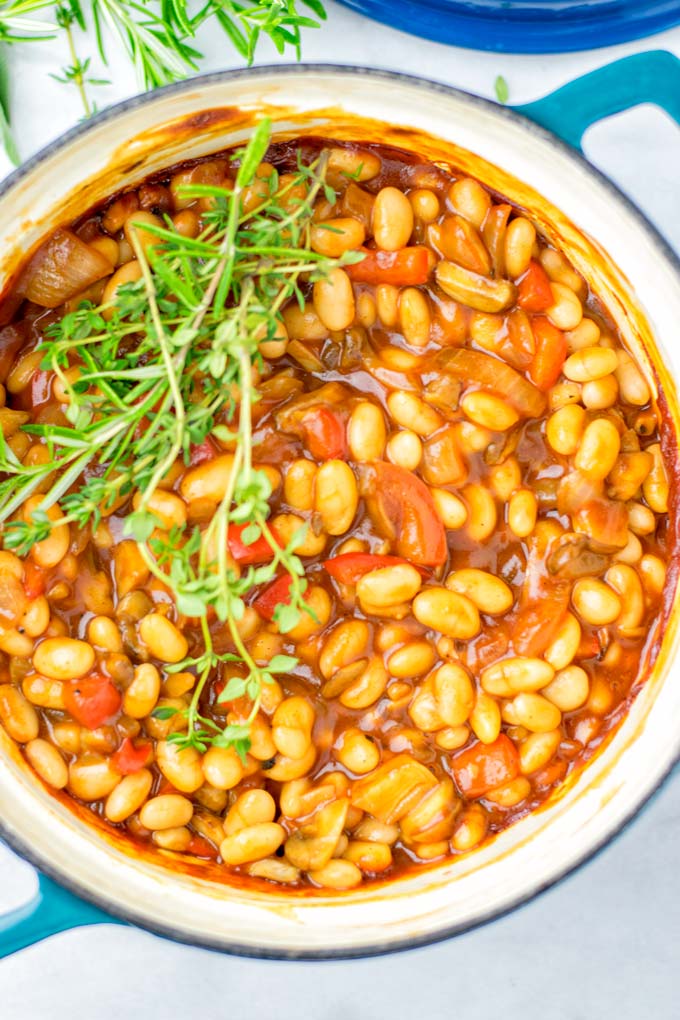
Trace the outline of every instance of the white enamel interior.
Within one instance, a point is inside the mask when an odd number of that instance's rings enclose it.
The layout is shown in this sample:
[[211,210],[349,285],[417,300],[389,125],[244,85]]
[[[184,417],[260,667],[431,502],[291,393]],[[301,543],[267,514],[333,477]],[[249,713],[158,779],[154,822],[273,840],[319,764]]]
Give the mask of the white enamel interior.
[[[0,774],[0,816],[9,834],[79,890],[144,924],[220,947],[278,955],[370,952],[415,942],[467,926],[510,907],[569,870],[613,834],[653,790],[675,760],[680,740],[680,686],[676,656],[677,634],[672,626],[666,636],[667,652],[613,740],[570,788],[547,808],[529,816],[480,851],[380,889],[359,890],[343,896],[307,899],[234,889],[183,876],[117,852],[43,790],[8,753]],[[0,199],[0,248],[6,256],[20,245],[28,247],[61,218],[65,198],[82,182],[104,172],[116,149],[135,156],[135,138],[151,127],[206,109],[230,105],[257,107],[263,102],[310,111],[339,106],[350,113],[417,128],[471,150],[537,189],[610,253],[632,286],[676,378],[680,370],[680,348],[672,345],[680,318],[680,285],[677,272],[639,216],[577,158],[512,117],[463,95],[388,76],[323,69],[275,69],[190,83],[173,92],[152,96],[97,123],[70,144],[43,158]],[[190,158],[233,142],[233,135],[205,138],[198,127],[190,143],[183,141],[181,151],[163,145],[128,180],[133,181],[180,158]],[[334,130],[320,119],[319,134]]]

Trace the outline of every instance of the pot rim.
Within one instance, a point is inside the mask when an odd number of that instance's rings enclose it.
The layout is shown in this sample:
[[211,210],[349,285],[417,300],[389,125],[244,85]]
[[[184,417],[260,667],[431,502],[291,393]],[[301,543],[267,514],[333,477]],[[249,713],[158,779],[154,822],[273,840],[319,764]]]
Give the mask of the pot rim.
[[[74,895],[110,914],[113,920],[133,925],[150,933],[177,943],[237,957],[284,962],[317,962],[368,959],[425,948],[476,930],[516,912],[565,880],[581,871],[587,863],[594,861],[609,847],[614,845],[630,828],[643,811],[649,808],[680,763],[680,756],[671,764],[653,788],[630,812],[619,825],[575,862],[535,888],[500,908],[491,910],[473,921],[448,926],[430,934],[391,942],[387,941],[354,951],[348,949],[290,950],[257,949],[234,942],[225,943],[223,939],[213,939],[207,934],[199,937],[183,933],[178,929],[160,922],[149,922],[144,915],[137,915],[134,910],[123,908],[84,887],[72,876],[62,872],[25,843],[20,836],[10,832],[0,819],[0,837],[24,860]],[[49,932],[45,938],[60,932]]]
[[[622,205],[656,246],[660,259],[666,261],[680,284],[680,257],[637,205],[583,155],[553,133],[512,108],[436,80],[401,72],[356,65],[316,62],[295,64],[268,64],[206,73],[132,96],[109,107],[50,142],[7,176],[0,184],[0,201],[46,160],[67,149],[93,129],[131,111],[185,91],[241,79],[273,76],[303,78],[308,74],[325,74],[398,83],[416,90],[448,96],[511,121],[552,148],[562,160],[568,160],[597,181],[615,203]],[[648,792],[634,797],[631,808],[617,825],[601,839],[583,851],[574,862],[513,900],[474,919],[443,927],[423,935],[379,943],[354,951],[350,949],[286,950],[260,948],[212,937],[207,933],[196,936],[157,921],[150,922],[147,917],[93,892],[71,874],[52,865],[50,859],[29,846],[0,819],[0,837],[24,859],[74,894],[118,919],[177,942],[242,957],[289,961],[311,961],[359,959],[406,951],[438,943],[501,918],[525,905],[583,867],[623,834],[642,810],[652,802],[680,760],[680,731],[677,738],[676,755]]]

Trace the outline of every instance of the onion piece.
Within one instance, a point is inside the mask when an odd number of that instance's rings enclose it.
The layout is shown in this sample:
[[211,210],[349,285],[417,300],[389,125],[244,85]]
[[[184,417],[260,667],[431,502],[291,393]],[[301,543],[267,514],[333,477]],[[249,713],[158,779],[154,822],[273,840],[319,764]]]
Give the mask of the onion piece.
[[288,401],[275,415],[276,426],[279,430],[300,436],[301,421],[309,410],[320,405],[327,405],[331,407],[344,407],[351,392],[342,383],[332,382],[324,385],[315,390],[301,394],[295,399]]
[[28,342],[30,330],[25,320],[5,326],[0,331],[0,383],[4,384],[17,354]]
[[609,564],[609,557],[601,553],[595,552],[590,548],[587,535],[571,532],[567,532],[553,543],[554,547],[547,558],[546,565],[550,574],[571,580],[587,576],[597,576],[603,573]]
[[455,300],[478,311],[492,313],[503,311],[513,303],[516,296],[516,288],[514,284],[504,279],[493,279],[471,271],[451,261],[442,260],[436,265],[435,274],[437,283],[442,290]]
[[477,351],[462,348],[440,352],[438,363],[443,371],[466,383],[477,384],[502,396],[521,414],[527,417],[539,417],[545,409],[547,399],[536,387],[503,361],[489,355]]
[[491,256],[494,270],[496,277],[503,277],[505,273],[505,239],[508,221],[510,215],[512,211],[512,207],[506,204],[498,204],[490,209],[485,219],[482,229],[482,238]]
[[36,252],[22,275],[18,286],[26,298],[36,304],[48,308],[55,308],[112,272],[112,265],[101,253],[86,243],[70,230],[59,228]]
[[610,553],[625,547],[629,537],[628,528],[628,511],[622,502],[606,498],[603,493],[603,482],[593,482],[576,470],[562,478],[558,491],[557,508],[559,513],[571,516],[574,531],[587,537],[589,546],[593,551]]

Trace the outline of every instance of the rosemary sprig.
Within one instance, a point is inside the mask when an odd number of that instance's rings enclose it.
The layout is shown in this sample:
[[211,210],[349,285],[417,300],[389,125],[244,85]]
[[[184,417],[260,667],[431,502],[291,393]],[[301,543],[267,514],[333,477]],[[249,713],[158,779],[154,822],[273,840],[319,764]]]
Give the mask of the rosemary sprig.
[[[108,62],[108,48],[113,40],[124,51],[135,68],[140,88],[150,89],[182,79],[198,71],[203,55],[196,45],[197,32],[207,23],[215,26],[246,61],[252,63],[259,40],[264,36],[269,38],[280,54],[290,47],[300,59],[301,30],[318,27],[326,17],[323,0],[205,0],[195,7],[187,0],[4,0],[0,0],[0,43],[11,45],[54,38],[60,31],[65,33],[70,62],[56,79],[77,85],[87,117],[94,111],[85,86],[108,84],[105,79],[90,77],[93,53],[78,59],[73,34],[74,25],[84,33],[91,29],[95,37],[98,55],[105,66]],[[40,12],[40,19],[33,18],[35,12]]]
[[[336,195],[324,181],[324,156],[308,167],[301,165],[288,186],[280,191],[276,172],[259,207],[244,217],[241,199],[269,145],[269,123],[263,120],[242,153],[233,189],[194,185],[186,194],[212,198],[208,224],[198,239],[184,238],[171,227],[143,226],[159,239],[146,253],[134,242],[143,278],[119,289],[113,311],[85,303],[48,329],[42,367],[59,375],[68,395],[67,426],[27,424],[24,431],[44,442],[50,460],[26,468],[0,438],[0,510],[4,547],[24,555],[58,524],[96,527],[104,513],[139,493],[136,509],[126,516],[125,532],[134,539],[151,573],[171,589],[179,614],[200,620],[203,648],[173,669],[192,669],[197,677],[184,732],[171,735],[177,743],[204,748],[209,742],[247,750],[249,725],[258,711],[262,688],[276,673],[294,668],[295,659],[278,656],[266,667],[253,660],[237,629],[251,591],[284,572],[290,576],[290,604],[277,606],[274,618],[283,633],[292,629],[306,610],[304,568],[295,551],[305,535],[298,533],[286,547],[279,546],[267,523],[271,487],[265,472],[254,467],[251,409],[258,396],[252,384],[252,365],[262,366],[258,343],[274,337],[283,307],[292,297],[302,302],[301,276],[312,282],[336,266],[362,257],[349,253],[335,261],[309,250],[309,231],[314,201],[321,192],[331,201]],[[179,458],[188,464],[192,444],[227,434],[233,439],[233,465],[227,490],[205,528],[175,527],[165,534],[149,506],[154,491]],[[205,685],[218,668],[230,673],[221,701],[246,694],[253,704],[248,719],[225,729],[207,721],[199,708]],[[228,531],[230,525],[248,525],[241,538],[247,545],[264,536],[273,551],[270,563],[250,567],[238,576],[228,563]],[[217,654],[208,621],[211,615],[227,627],[233,652]],[[30,495],[47,489],[29,521],[13,517]],[[304,181],[308,197],[292,200],[289,193]],[[46,512],[58,502],[63,516],[52,522]],[[75,383],[66,372],[75,365],[81,372]]]
[[35,41],[53,38],[55,26],[52,22],[32,18],[33,12],[53,9],[58,6],[55,0],[10,0],[0,4],[0,41],[8,44],[25,42],[31,39]]

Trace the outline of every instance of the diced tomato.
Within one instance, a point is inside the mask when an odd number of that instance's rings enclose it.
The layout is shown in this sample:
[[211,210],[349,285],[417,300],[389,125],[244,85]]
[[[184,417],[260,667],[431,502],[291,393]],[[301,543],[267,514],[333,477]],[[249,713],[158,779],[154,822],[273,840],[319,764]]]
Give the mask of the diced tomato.
[[64,685],[64,702],[66,710],[80,723],[89,729],[95,729],[111,720],[119,710],[122,700],[119,691],[109,679],[100,675],[93,675],[76,680]]
[[[242,532],[250,525],[246,524],[229,524],[228,546],[233,559],[243,565],[264,563],[268,562],[274,557],[274,552],[266,537],[262,533],[256,541],[247,545],[241,539]],[[272,528],[272,533],[278,543],[278,537]]]
[[312,408],[306,412],[301,422],[305,443],[309,451],[316,460],[326,460],[345,457],[347,452],[345,423],[340,415],[326,407],[320,405]]
[[343,584],[356,584],[364,574],[370,571],[394,565],[408,563],[404,558],[396,556],[375,554],[359,552],[350,552],[333,557],[323,562],[323,566],[334,579]]
[[566,617],[569,608],[570,586],[568,582],[557,580],[550,584],[545,578],[533,592],[533,597],[519,610],[511,632],[512,643],[516,652],[522,656],[540,657],[555,639]]
[[527,312],[533,312],[537,313],[544,312],[554,304],[554,299],[548,275],[538,261],[531,260],[529,267],[519,281],[517,304]]
[[135,746],[130,737],[125,737],[121,744],[111,757],[111,761],[115,769],[123,775],[131,774],[138,771],[149,763],[151,755],[151,746],[148,742]]
[[272,620],[274,616],[274,610],[278,604],[289,604],[291,599],[290,590],[292,583],[292,577],[288,574],[284,574],[271,583],[254,601],[253,605],[257,612],[266,619]]
[[557,381],[561,373],[567,354],[567,343],[563,332],[557,328],[546,317],[536,317],[531,321],[536,345],[536,352],[528,370],[528,374],[538,389],[544,392],[551,388]]
[[361,495],[365,498],[368,511],[375,525],[384,537],[395,542],[397,554],[416,564],[427,566],[438,566],[445,562],[448,554],[445,529],[428,488],[421,480],[410,471],[386,462],[377,462],[360,466]]
[[427,248],[423,246],[412,246],[395,251],[360,249],[365,253],[365,257],[361,262],[346,266],[346,272],[353,281],[377,285],[382,284],[391,284],[397,286],[407,286],[425,284],[430,276],[430,256]]
[[218,449],[209,436],[199,444],[192,444],[190,448],[190,466],[197,466],[201,464],[214,459],[218,453]]
[[489,791],[513,780],[519,773],[519,755],[514,744],[505,734],[501,734],[492,744],[478,742],[471,747],[464,750],[452,760],[452,769],[454,778],[460,792],[470,799],[482,797]]
[[189,843],[186,848],[186,852],[204,858],[216,859],[219,855],[217,848],[212,845],[207,839],[199,835],[193,835]]
[[24,575],[23,586],[27,598],[31,600],[36,598],[44,593],[46,586],[46,572],[31,560],[26,560],[24,563]]

